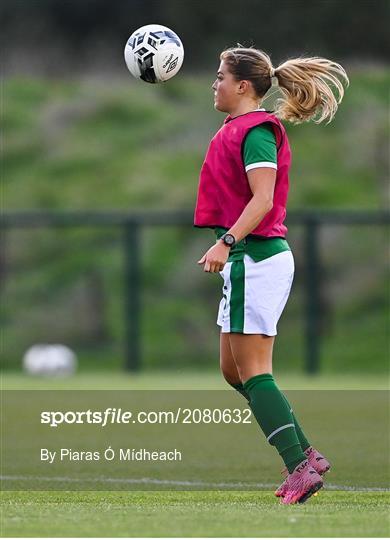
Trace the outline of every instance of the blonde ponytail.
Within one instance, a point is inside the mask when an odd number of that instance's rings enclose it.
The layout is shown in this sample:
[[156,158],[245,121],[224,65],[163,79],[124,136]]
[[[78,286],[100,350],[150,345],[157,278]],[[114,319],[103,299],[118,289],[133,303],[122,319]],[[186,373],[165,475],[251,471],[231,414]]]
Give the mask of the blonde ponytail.
[[344,68],[339,64],[319,57],[290,59],[280,65],[275,69],[274,74],[278,81],[283,97],[277,100],[275,113],[280,119],[289,121],[296,124],[311,120],[318,124],[324,121],[331,122],[344,95],[343,83],[348,86],[349,80]]

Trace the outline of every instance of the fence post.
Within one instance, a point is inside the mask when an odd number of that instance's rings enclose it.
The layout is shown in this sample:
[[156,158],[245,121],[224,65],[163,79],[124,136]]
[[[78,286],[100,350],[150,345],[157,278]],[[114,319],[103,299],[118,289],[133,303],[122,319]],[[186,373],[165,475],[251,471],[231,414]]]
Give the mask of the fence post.
[[139,223],[133,220],[125,221],[124,230],[124,264],[125,262],[124,277],[125,281],[124,286],[125,296],[124,300],[125,304],[125,344],[126,352],[125,369],[131,371],[135,371],[139,370],[141,363],[141,348],[140,344],[141,330],[140,325],[141,309],[140,292],[141,294],[140,243],[140,227]]
[[305,218],[305,261],[306,269],[305,273],[306,281],[306,319],[305,323],[306,337],[305,364],[305,371],[310,374],[318,373],[320,366],[320,337],[319,333],[320,325],[320,268],[319,245],[319,230],[320,224],[313,214]]

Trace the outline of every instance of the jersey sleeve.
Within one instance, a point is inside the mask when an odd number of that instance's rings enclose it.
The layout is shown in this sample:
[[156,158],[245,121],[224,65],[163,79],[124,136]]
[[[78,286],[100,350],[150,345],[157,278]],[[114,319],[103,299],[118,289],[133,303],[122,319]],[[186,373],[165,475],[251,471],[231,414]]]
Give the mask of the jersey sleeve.
[[273,130],[271,126],[263,124],[252,129],[248,134],[244,142],[243,154],[245,169],[247,173],[250,169],[266,167],[277,169],[277,155],[276,138]]

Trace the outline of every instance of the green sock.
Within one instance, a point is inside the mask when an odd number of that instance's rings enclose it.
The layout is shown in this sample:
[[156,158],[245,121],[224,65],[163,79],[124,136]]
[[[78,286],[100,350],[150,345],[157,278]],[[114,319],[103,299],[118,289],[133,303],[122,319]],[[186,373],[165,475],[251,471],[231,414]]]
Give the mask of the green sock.
[[296,417],[293,412],[292,408],[286,396],[282,393],[281,393],[287,404],[292,415],[295,427],[296,432],[301,445],[302,450],[303,452],[308,448],[311,446],[301,428]]
[[249,396],[245,390],[242,384],[243,383],[230,383],[229,381],[229,384],[245,398],[248,402],[250,405],[250,400]]
[[242,385],[250,399],[250,403],[252,411],[257,421],[270,444],[276,447],[290,474],[299,463],[307,459],[302,450],[300,442],[298,438],[289,405],[277,386],[273,378],[272,374],[261,374],[251,378]]
[[[292,415],[296,432],[303,452],[311,446],[311,445],[304,434],[296,417],[293,412],[292,408],[285,395],[281,392],[284,399],[287,404]],[[250,399],[248,393],[246,392],[242,383],[229,383],[232,387],[242,395],[248,402],[250,405]]]

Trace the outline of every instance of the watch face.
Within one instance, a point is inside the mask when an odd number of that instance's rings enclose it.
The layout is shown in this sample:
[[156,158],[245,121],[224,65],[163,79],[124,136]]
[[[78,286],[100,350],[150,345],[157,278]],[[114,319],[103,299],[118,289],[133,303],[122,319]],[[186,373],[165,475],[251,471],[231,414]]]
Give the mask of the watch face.
[[235,243],[235,239],[233,235],[229,234],[225,234],[224,238],[223,239],[225,244],[229,245],[227,246],[231,246]]

